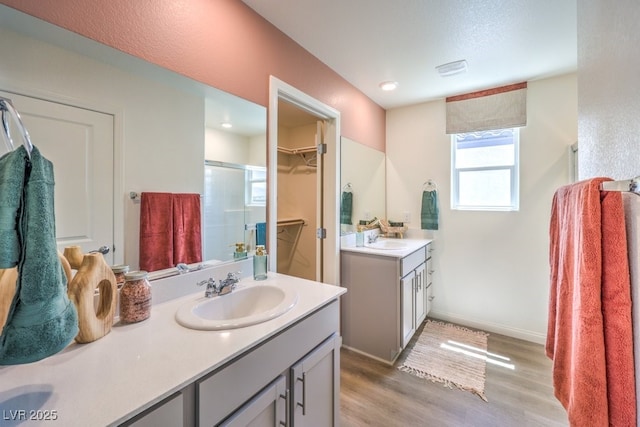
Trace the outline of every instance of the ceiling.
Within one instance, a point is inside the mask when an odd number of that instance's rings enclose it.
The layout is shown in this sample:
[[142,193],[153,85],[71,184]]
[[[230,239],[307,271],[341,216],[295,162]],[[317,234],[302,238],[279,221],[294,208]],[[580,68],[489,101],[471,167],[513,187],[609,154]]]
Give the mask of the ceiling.
[[[242,0],[249,6],[385,109],[403,106],[512,83],[534,80],[575,71],[577,63],[576,0],[298,0]],[[448,77],[439,77],[435,66],[465,58],[468,64],[468,72]],[[400,87],[392,92],[383,92],[378,84],[387,80],[397,81]]]

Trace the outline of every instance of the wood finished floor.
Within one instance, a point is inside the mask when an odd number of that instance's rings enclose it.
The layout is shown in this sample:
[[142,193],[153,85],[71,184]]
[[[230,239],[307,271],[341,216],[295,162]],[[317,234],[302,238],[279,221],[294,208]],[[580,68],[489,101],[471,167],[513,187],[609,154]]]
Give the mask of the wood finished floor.
[[[404,352],[393,367],[346,349],[341,350],[341,427],[376,426],[386,427],[399,426],[405,427],[416,426],[457,427],[462,426],[485,427],[519,426],[528,427],[544,427],[567,426],[566,412],[553,395],[551,375],[551,362],[544,354],[544,346],[492,333],[488,337],[488,351],[509,357],[516,370],[511,370],[487,363],[485,387],[486,402],[474,394],[456,389],[449,389],[441,384],[418,378],[397,369],[408,350]],[[418,331],[409,346],[417,339]]]

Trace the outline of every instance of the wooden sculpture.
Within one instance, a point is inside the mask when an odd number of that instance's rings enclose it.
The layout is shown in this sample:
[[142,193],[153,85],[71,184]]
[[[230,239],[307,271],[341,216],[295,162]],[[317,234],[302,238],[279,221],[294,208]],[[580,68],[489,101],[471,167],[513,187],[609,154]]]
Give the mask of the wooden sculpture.
[[[75,339],[79,343],[87,343],[97,340],[110,332],[112,327],[116,308],[117,296],[117,288],[115,276],[100,253],[90,253],[83,256],[82,262],[77,269],[77,272],[69,284],[68,293],[69,297],[74,303],[78,312],[79,332]],[[77,264],[77,257],[72,250],[71,255],[74,261],[68,261],[72,268]],[[94,307],[95,288],[99,289],[98,304]],[[65,248],[65,257],[68,252]]]

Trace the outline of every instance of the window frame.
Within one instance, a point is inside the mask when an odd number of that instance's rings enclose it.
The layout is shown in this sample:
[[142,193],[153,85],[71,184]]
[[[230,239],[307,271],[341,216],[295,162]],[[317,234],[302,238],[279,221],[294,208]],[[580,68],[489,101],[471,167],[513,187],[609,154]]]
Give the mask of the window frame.
[[[492,131],[470,132],[472,133],[498,132],[508,130],[513,130],[513,140],[514,154],[513,165],[503,165],[461,168],[456,168],[457,136],[465,134],[451,134],[451,210],[458,210],[485,211],[519,211],[519,167],[520,159],[519,152],[520,128],[516,127],[514,128],[497,129]],[[511,173],[510,178],[510,205],[462,205],[459,200],[460,194],[460,181],[459,177],[461,172],[503,171],[508,169]],[[487,144],[490,146],[496,146],[501,144]]]
[[[245,206],[266,206],[266,190],[267,176],[265,167],[251,166],[245,166]],[[253,184],[260,184],[264,182],[265,190],[265,197],[264,201],[257,201],[254,197]],[[255,172],[263,173],[265,177],[261,178],[255,178]]]

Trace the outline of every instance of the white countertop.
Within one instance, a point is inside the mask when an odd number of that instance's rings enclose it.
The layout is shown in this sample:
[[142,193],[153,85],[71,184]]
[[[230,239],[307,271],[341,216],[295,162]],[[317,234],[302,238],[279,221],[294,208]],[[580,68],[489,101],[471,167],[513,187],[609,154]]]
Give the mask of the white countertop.
[[[124,325],[116,324],[108,335],[90,344],[71,344],[58,354],[34,363],[11,366],[0,366],[0,426],[21,425],[99,426],[116,425],[130,418],[133,414],[154,404],[292,324],[346,292],[343,288],[270,272],[267,280],[258,282],[250,278],[241,280],[237,287],[269,284],[298,291],[298,302],[292,309],[279,317],[257,325],[226,331],[197,331],[180,326],[174,319],[176,310],[186,302],[202,296],[202,291],[154,305],[149,319],[136,324]],[[56,417],[55,421],[28,421],[31,415]],[[185,280],[182,276],[174,280]]]
[[432,239],[413,239],[407,238],[403,239],[387,238],[379,238],[378,242],[387,240],[397,242],[407,243],[405,247],[397,249],[378,249],[370,247],[365,241],[365,246],[360,247],[349,245],[341,246],[341,251],[362,253],[366,254],[399,258],[403,258],[421,248],[432,242]]

